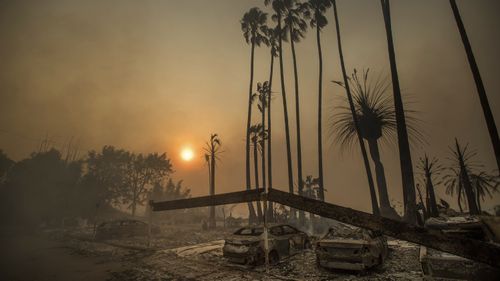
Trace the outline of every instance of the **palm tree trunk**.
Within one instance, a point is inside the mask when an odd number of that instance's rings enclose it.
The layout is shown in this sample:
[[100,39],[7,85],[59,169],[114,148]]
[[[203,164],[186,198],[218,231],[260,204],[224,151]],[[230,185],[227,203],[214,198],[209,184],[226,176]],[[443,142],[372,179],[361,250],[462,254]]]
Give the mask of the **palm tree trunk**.
[[[253,86],[254,66],[254,54],[255,44],[252,37],[251,55],[250,78],[249,92],[248,111],[247,123],[246,142],[246,189],[249,190],[251,189],[250,168],[250,128],[251,122],[252,106],[251,108],[252,102],[252,90]],[[254,222],[256,217],[255,211],[251,202],[248,202],[249,214],[249,223]]]
[[404,199],[405,215],[405,220],[409,223],[416,224],[416,198],[412,163],[407,130],[401,93],[400,88],[395,56],[390,15],[390,7],[389,0],[381,0],[382,8],[384,17],[388,46],[388,51],[391,70],[395,111],[397,127],[398,143],[400,158],[400,162],[402,177],[402,182]]
[[374,184],[371,171],[370,165],[367,154],[364,142],[362,138],[360,133],[359,124],[355,110],[354,104],[348,81],[343,55],[339,25],[336,3],[336,1],[334,0],[332,2],[333,6],[335,22],[337,33],[337,39],[340,62],[341,62],[341,68],[346,91],[354,123],[358,138],[358,143],[359,143],[363,158],[366,173],[368,182],[371,200],[372,210],[373,215],[379,215],[380,213],[377,201]]
[[466,168],[465,162],[457,139],[455,139],[456,145],[456,150],[458,154],[460,169],[460,174],[467,201],[469,208],[469,212],[472,216],[473,215],[479,214],[478,208],[476,202],[476,198],[474,195],[474,191],[468,174]]
[[318,178],[319,188],[319,200],[323,201],[325,200],[324,196],[323,173],[323,155],[322,150],[323,152],[322,139],[322,85],[323,65],[321,44],[320,35],[320,29],[318,25],[316,27],[316,34],[318,54],[319,64],[318,90],[318,150],[318,168],[319,174]]
[[481,198],[479,193],[477,189],[476,188],[476,192],[475,192],[477,200],[477,207],[480,214],[482,213],[481,202]]
[[[281,16],[282,15],[278,14],[278,26],[279,36],[278,40],[279,44],[279,54],[280,72],[280,76],[283,102],[284,114],[285,128],[285,132],[287,155],[288,181],[289,187],[289,192],[293,194],[293,174],[291,152],[290,136],[289,129],[288,114],[286,98],[286,93],[284,77],[283,57],[282,50],[281,22]],[[295,219],[296,215],[295,213],[295,209],[291,208],[291,218]]]
[[261,141],[261,149],[262,149],[261,153],[262,161],[261,159],[262,173],[262,188],[266,189],[267,182],[266,181],[266,138],[265,140],[266,134],[266,128],[265,119],[266,107],[268,107],[264,104],[267,102],[263,102],[262,110],[261,115],[262,132]]
[[473,52],[472,48],[470,43],[455,0],[450,0],[450,4],[456,21],[466,53],[468,60],[475,82],[481,105],[486,122],[492,144],[494,149],[497,165],[498,170],[500,170],[500,143],[499,139],[498,132],[492,112],[489,104],[488,99],[482,80]]
[[[297,132],[296,130],[297,140],[297,158],[298,180],[298,194],[302,196],[303,190],[302,165],[301,142],[300,116],[300,105],[299,96],[298,77],[296,57],[295,47],[294,46],[294,42],[292,38],[293,28],[290,28],[290,38],[293,63],[294,77],[295,96],[296,112],[296,124]],[[302,225],[304,224],[305,215],[303,210],[299,210],[299,224]]]
[[426,187],[429,198],[428,209],[430,218],[431,217],[438,217],[439,215],[437,207],[437,204],[435,195],[434,188],[430,174],[429,175],[426,171],[426,179],[427,177],[426,183]]
[[429,217],[428,211],[425,204],[424,203],[422,194],[420,189],[418,185],[417,186],[417,190],[421,204],[422,204],[422,209],[423,213],[424,221]]
[[[211,167],[210,172],[211,170],[210,181],[210,195],[215,195],[215,153],[213,150],[211,153],[211,160],[210,158],[211,163]],[[215,206],[210,206],[210,210],[209,227],[211,229],[215,229],[216,225],[215,216]]]
[[391,218],[397,218],[397,214],[395,210],[391,207],[387,189],[387,186],[385,174],[385,170],[380,158],[378,143],[376,139],[368,139],[369,148],[371,157],[375,167],[375,173],[377,184],[378,189],[379,203],[381,215]]
[[[257,132],[253,132],[256,134],[254,139],[253,142],[254,147],[253,151],[254,157],[254,163],[255,181],[255,187],[258,191],[259,187],[259,176],[258,157],[258,147]],[[258,223],[262,222],[262,211],[260,201],[257,201],[257,213]]]
[[461,188],[460,188],[458,193],[458,197],[457,201],[460,212],[461,213],[463,213],[463,209],[461,203],[462,192],[463,192]]
[[[271,108],[272,86],[273,74],[274,60],[274,56],[272,52],[271,52],[270,75],[269,80],[269,84],[268,103],[267,101],[268,109],[268,147],[267,145],[268,151],[268,189],[272,189],[272,152],[271,154],[272,149],[271,144],[272,146],[271,136],[272,138],[271,129]],[[268,201],[268,211],[267,217],[270,222],[274,221],[273,206],[273,202]]]

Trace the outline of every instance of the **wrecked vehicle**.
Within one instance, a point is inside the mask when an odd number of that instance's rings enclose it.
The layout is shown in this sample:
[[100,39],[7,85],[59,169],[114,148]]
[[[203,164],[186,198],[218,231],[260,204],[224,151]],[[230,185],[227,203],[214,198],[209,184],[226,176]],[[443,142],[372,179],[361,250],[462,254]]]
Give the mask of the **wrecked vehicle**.
[[330,269],[353,270],[365,270],[382,264],[386,258],[388,253],[388,247],[386,238],[379,232],[352,227],[346,225],[341,227],[330,228],[327,234],[320,240],[316,244],[316,257],[318,266]]
[[[265,260],[264,243],[264,226],[247,226],[238,230],[232,235],[226,239],[223,248],[223,256],[230,261],[235,263],[256,265],[263,264]],[[272,225],[268,226],[269,256],[269,264],[277,264],[281,258],[292,255],[302,250],[311,248],[310,239],[307,234],[287,224],[281,224],[277,225]]]
[[[419,259],[424,277],[424,280],[444,279],[449,280],[500,280],[500,269],[496,268],[461,257],[422,246],[420,248]],[[446,218],[440,217],[438,218],[430,218],[425,223],[425,227],[431,229],[439,230],[451,236],[456,236],[463,237],[485,241],[498,241],[498,238],[492,230],[492,224],[495,224],[489,217],[486,224],[482,219],[475,217],[450,217]],[[496,220],[497,224],[500,221]]]
[[[116,238],[125,237],[140,236],[144,236],[148,235],[149,225],[143,221],[131,219],[126,219],[122,220],[115,220],[101,223],[96,229],[95,238],[99,240]],[[161,232],[159,226],[153,225],[151,227],[151,233],[154,234]]]

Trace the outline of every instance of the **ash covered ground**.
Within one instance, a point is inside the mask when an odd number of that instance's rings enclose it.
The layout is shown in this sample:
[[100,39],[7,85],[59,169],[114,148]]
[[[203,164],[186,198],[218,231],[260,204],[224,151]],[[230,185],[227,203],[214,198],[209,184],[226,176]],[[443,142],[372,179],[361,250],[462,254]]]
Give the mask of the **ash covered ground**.
[[197,225],[186,225],[182,226],[163,226],[160,234],[153,236],[150,242],[150,247],[147,247],[147,237],[130,237],[100,241],[93,241],[91,229],[57,230],[48,231],[43,234],[48,239],[61,244],[73,256],[82,257],[92,260],[101,265],[111,264],[116,265],[106,270],[106,280],[112,281],[125,280],[235,280],[421,280],[422,276],[418,259],[418,246],[406,242],[395,240],[389,240],[389,256],[383,265],[366,272],[357,273],[353,272],[330,271],[316,267],[316,258],[313,250],[308,250],[304,252],[283,260],[277,265],[271,267],[268,274],[265,270],[265,266],[242,266],[229,263],[222,255],[222,248],[224,241],[224,237],[232,233],[235,229],[220,229],[208,231],[204,231]]

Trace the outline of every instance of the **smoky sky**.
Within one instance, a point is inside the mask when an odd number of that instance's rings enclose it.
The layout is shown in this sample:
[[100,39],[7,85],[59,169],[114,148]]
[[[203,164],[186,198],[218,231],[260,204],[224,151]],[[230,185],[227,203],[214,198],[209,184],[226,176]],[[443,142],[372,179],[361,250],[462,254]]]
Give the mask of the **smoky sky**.
[[[217,168],[217,193],[244,189],[244,146],[250,63],[250,48],[244,41],[239,22],[244,12],[255,6],[272,13],[261,1],[239,0],[143,1],[121,0],[91,1],[2,1],[0,8],[0,147],[17,161],[37,149],[41,138],[49,137],[55,147],[62,148],[72,139],[84,155],[88,150],[110,145],[138,152],[166,152],[174,160],[175,179],[181,179],[197,195],[208,194],[208,176],[201,157],[204,144],[212,132],[220,134],[224,150]],[[408,107],[416,111],[426,142],[411,145],[414,165],[424,153],[439,158],[443,165],[449,164],[450,149],[455,137],[477,151],[477,160],[483,163],[486,171],[494,170],[494,156],[472,77],[448,1],[442,0],[412,1],[391,1],[394,38],[401,87]],[[368,189],[360,155],[356,148],[346,151],[336,144],[330,131],[331,117],[344,103],[344,91],[329,81],[341,80],[332,9],[326,13],[330,24],[321,32],[324,64],[324,160],[326,196],[328,201],[366,211],[370,210]],[[374,73],[389,77],[387,47],[380,2],[375,0],[356,1],[338,0],[338,6],[347,71],[369,68]],[[495,0],[462,1],[458,3],[481,73],[495,119],[500,123],[500,56],[499,3]],[[299,71],[304,175],[317,176],[317,86],[318,64],[315,33],[310,31],[296,47]],[[273,157],[274,186],[287,191],[283,111],[280,95],[278,66],[275,64],[273,112]],[[385,166],[391,200],[396,204],[402,201],[398,151],[393,139],[382,146],[382,160]],[[295,110],[290,45],[284,44],[285,72],[293,149],[295,146]],[[255,82],[267,80],[269,75],[269,50],[262,46],[255,51]],[[178,157],[181,147],[191,145],[197,154],[194,163],[182,163]],[[448,200],[443,185],[436,190],[438,197]],[[500,198],[497,194],[487,205],[499,204]],[[294,167],[296,151],[292,150]],[[259,119],[254,110],[255,122]]]

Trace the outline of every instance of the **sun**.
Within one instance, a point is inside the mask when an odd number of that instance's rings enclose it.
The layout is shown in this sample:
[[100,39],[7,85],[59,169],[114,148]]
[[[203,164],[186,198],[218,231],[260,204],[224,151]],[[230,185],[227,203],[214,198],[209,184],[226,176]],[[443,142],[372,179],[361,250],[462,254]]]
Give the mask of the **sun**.
[[193,159],[194,155],[194,153],[192,149],[190,148],[183,148],[181,152],[181,158],[185,161],[191,161]]

